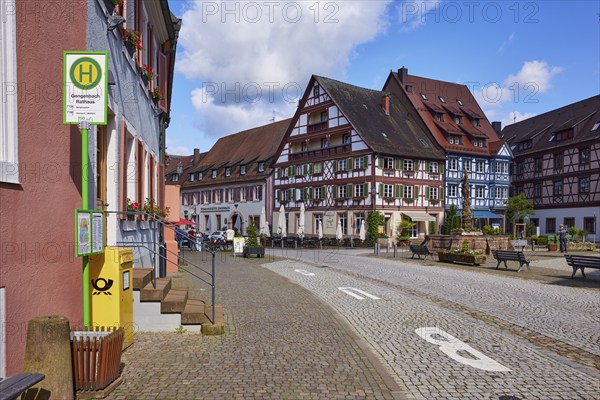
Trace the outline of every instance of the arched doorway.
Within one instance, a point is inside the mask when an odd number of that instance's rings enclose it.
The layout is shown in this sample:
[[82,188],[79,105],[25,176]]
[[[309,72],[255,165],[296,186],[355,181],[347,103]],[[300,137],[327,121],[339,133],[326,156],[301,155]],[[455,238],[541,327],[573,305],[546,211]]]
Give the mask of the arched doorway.
[[237,233],[243,235],[244,229],[244,224],[242,215],[238,212],[235,212],[231,214],[230,219],[230,228],[234,230]]

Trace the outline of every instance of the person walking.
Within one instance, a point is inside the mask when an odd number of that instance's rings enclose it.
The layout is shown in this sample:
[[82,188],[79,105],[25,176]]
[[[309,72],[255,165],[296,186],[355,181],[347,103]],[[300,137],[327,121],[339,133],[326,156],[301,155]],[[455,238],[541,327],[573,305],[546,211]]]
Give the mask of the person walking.
[[560,224],[559,227],[558,231],[559,241],[559,246],[560,252],[567,252],[567,228],[562,224]]

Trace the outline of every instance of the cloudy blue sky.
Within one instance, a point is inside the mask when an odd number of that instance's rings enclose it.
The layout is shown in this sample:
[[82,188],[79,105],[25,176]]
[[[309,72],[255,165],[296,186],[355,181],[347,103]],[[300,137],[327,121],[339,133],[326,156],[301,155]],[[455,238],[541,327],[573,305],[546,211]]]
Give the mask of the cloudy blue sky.
[[600,1],[393,1],[389,0],[349,1],[192,1],[170,0],[171,10],[184,21],[178,45],[170,127],[167,132],[167,151],[171,154],[190,154],[196,147],[206,152],[219,137],[292,116],[311,74],[318,74],[368,88],[381,89],[390,71],[406,66],[410,74],[469,85],[490,121],[500,120],[504,125],[563,106],[600,93]]

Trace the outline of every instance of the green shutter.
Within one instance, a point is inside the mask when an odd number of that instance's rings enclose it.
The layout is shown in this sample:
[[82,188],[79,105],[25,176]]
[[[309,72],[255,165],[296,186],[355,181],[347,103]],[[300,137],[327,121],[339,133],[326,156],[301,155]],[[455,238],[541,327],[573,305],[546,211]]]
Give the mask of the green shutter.
[[382,169],[384,164],[383,159],[383,157],[379,157],[377,158],[378,166],[378,167]]
[[347,163],[347,170],[349,171],[353,170],[353,158],[348,158]]
[[290,165],[289,167],[288,165],[287,172],[287,176],[290,177],[294,176],[294,166]]
[[313,174],[313,164],[311,163],[312,164],[308,164],[308,174],[311,175]]
[[444,173],[444,164],[446,163],[442,162],[438,162],[438,167],[439,173],[443,175]]
[[430,188],[429,186],[425,186],[425,197],[428,201],[430,197]]
[[313,197],[313,188],[311,187],[310,186],[307,190],[307,199],[312,199]]
[[334,185],[332,188],[332,190],[333,198],[335,199],[339,198],[337,196],[337,186]]
[[402,166],[403,160],[401,159],[395,159],[395,169],[398,170],[402,170]]
[[364,160],[363,165],[363,169],[365,169],[366,171],[368,164],[368,156],[364,156],[363,159]]
[[412,196],[416,199],[418,199],[419,195],[419,186],[415,185],[414,188],[414,193],[413,191],[414,196]]
[[327,198],[327,188],[326,186],[322,186],[321,195],[320,199],[324,199]]
[[444,199],[444,189],[443,187],[439,187],[439,200],[443,201]]
[[383,183],[379,183],[378,189],[378,193],[380,197],[383,197]]
[[363,194],[366,198],[369,194],[368,187],[368,183],[364,183],[363,186]]
[[332,168],[334,173],[337,172],[338,168],[338,161],[336,160],[332,160],[334,161],[330,161],[332,162],[332,167],[334,168]]
[[281,190],[277,190],[276,193],[276,197],[278,201],[281,201]]
[[429,173],[430,171],[430,163],[431,162],[427,161],[425,163],[425,172]]
[[396,184],[395,187],[395,197],[397,198],[401,198],[402,196],[402,185],[398,184]]
[[347,186],[346,184],[346,198],[350,198],[353,197],[353,191],[352,193],[353,187],[353,185],[352,184],[348,184]]

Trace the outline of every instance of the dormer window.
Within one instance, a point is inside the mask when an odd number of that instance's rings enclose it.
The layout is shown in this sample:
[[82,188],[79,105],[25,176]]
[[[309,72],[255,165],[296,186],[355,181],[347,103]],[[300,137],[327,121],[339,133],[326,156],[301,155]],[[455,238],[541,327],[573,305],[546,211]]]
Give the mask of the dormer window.
[[258,165],[258,172],[264,172],[265,168],[264,166],[264,162],[260,162]]
[[173,174],[172,177],[172,182],[177,182],[179,177],[179,175],[177,174]]
[[480,126],[480,122],[479,119],[473,119],[472,122],[473,126]]
[[451,144],[461,145],[462,144],[460,136],[452,136],[452,135],[448,137],[448,142]]
[[198,180],[202,180],[203,176],[203,173],[202,172],[198,172]]
[[190,180],[189,178],[190,182],[192,182],[194,181],[194,175],[192,172],[190,175]]
[[241,175],[245,175],[246,173],[246,167],[247,166],[244,165],[240,166],[240,173]]
[[426,101],[429,99],[427,98],[426,94],[422,93],[420,93],[421,98]]
[[217,170],[215,169],[213,169],[211,174],[211,178],[214,179],[216,179],[217,175]]
[[230,177],[231,175],[231,168],[229,167],[228,166],[225,170],[225,175],[226,177]]
[[454,116],[454,121],[455,123],[460,125],[461,123],[462,125],[462,117],[460,116]]
[[457,99],[457,103],[461,106],[464,106],[463,102],[459,99]]
[[435,119],[440,122],[443,122],[443,114],[441,113],[435,113]]
[[441,96],[438,96],[439,100],[443,103],[446,103],[445,99]]
[[600,120],[596,122],[591,129],[591,131],[595,131],[600,130]]

